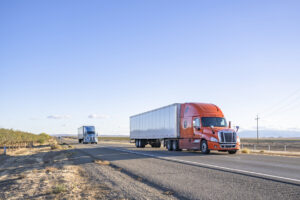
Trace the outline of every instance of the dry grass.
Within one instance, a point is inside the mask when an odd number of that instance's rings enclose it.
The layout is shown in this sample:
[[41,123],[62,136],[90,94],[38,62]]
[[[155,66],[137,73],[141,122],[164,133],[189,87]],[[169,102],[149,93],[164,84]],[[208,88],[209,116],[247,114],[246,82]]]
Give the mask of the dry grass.
[[45,172],[46,170],[46,173],[54,172],[58,170],[58,168],[54,167],[46,167]]
[[50,146],[52,150],[61,149],[62,149],[61,145],[55,144],[51,144]]
[[22,174],[19,175],[19,178],[22,179],[26,178],[26,175],[22,173]]
[[244,148],[244,150],[243,148],[241,152],[244,153],[249,154],[250,152],[251,151],[247,148]]
[[162,193],[165,195],[172,195],[174,193],[171,191],[166,191]]
[[58,184],[53,188],[52,193],[57,194],[61,193],[66,191],[66,187],[62,184]]
[[110,162],[109,161],[99,160],[94,160],[94,163],[101,165],[110,165]]

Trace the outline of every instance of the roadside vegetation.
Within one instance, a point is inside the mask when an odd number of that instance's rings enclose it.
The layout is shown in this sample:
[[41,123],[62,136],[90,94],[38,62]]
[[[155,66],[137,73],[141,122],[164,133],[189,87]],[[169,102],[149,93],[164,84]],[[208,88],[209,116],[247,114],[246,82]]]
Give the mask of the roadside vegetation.
[[1,128],[0,131],[0,145],[5,145],[3,144],[10,145],[21,143],[33,143],[44,144],[48,143],[54,139],[49,135],[45,133],[42,133],[38,135],[32,133],[26,132],[10,129],[5,129]]

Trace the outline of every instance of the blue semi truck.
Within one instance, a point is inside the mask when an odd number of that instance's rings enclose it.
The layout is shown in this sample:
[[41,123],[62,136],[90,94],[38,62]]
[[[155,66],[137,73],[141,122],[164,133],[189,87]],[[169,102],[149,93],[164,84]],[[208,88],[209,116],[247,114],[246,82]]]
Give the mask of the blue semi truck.
[[78,142],[80,143],[87,144],[89,143],[93,144],[97,144],[98,142],[98,135],[95,130],[95,127],[93,126],[83,126],[79,128],[78,129]]

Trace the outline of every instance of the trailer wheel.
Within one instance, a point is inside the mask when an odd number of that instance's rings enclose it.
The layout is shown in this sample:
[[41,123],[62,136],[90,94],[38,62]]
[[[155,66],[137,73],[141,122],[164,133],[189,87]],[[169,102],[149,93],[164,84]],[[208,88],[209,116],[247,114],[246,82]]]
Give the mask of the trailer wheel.
[[141,146],[141,140],[139,138],[137,141],[137,148],[140,148]]
[[172,151],[173,150],[172,147],[172,140],[168,140],[167,143],[167,147],[168,151]]
[[135,143],[136,148],[138,148],[138,140],[136,138]]
[[230,154],[236,154],[237,152],[237,150],[231,150],[227,152]]
[[207,141],[206,140],[202,140],[201,143],[201,150],[202,154],[209,154],[210,152],[210,150],[208,148]]
[[173,140],[172,143],[172,148],[174,151],[178,151],[178,141],[177,140]]

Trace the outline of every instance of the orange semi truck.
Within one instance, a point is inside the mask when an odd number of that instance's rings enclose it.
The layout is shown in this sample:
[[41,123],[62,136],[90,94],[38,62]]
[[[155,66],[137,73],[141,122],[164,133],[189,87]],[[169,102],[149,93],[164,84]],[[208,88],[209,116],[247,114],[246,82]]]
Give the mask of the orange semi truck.
[[184,103],[182,104],[177,103],[160,108],[150,111],[135,115],[130,117],[130,137],[131,141],[134,141],[137,148],[142,148],[149,144],[153,147],[160,147],[162,143],[170,151],[179,151],[183,149],[194,150],[201,150],[203,154],[208,154],[211,150],[226,151],[234,155],[240,148],[240,140],[237,134],[238,126],[236,130],[232,129],[230,123],[228,125],[223,113],[219,107],[213,104],[201,103]]

